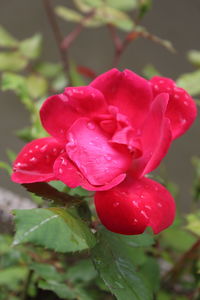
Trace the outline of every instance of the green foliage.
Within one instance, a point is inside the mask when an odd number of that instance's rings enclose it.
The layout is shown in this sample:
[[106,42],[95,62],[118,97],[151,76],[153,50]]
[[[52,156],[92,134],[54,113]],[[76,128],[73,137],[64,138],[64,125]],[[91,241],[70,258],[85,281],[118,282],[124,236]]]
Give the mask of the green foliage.
[[35,34],[33,37],[26,39],[21,42],[20,42],[19,46],[19,50],[23,56],[27,57],[29,59],[35,59],[39,57],[41,53],[42,43],[42,38],[41,34]]
[[18,46],[18,42],[4,27],[0,26],[0,45],[1,47],[14,48]]
[[196,70],[196,71],[189,73],[184,74],[180,76],[177,80],[177,85],[185,89],[190,95],[195,96],[200,95],[200,84],[199,86],[200,78],[200,70]]
[[[85,26],[93,27],[102,26],[107,24],[111,24],[123,30],[128,31],[132,30],[134,26],[134,24],[129,15],[125,13],[119,9],[116,9],[116,5],[109,6],[109,2],[107,6],[106,4],[101,1],[97,1],[87,2],[85,3],[81,1],[76,1],[76,3],[79,9],[83,12],[89,12],[93,9],[95,8],[95,10],[92,16],[86,20],[85,21],[84,16],[79,13],[64,6],[57,6],[56,11],[57,15],[67,21],[77,22],[81,23],[82,21]],[[118,7],[120,6],[118,2]]]
[[152,299],[152,294],[150,289],[148,285],[144,279],[141,273],[137,270],[135,265],[133,262],[133,258],[135,254],[135,248],[145,245],[152,245],[152,239],[146,234],[139,236],[139,240],[136,236],[123,236],[114,234],[104,229],[99,231],[98,242],[96,246],[92,250],[95,266],[100,275],[113,294],[117,297],[118,300],[131,299],[143,300],[147,299],[148,300]]
[[16,227],[16,232],[13,245],[17,245],[21,243],[30,242],[36,245],[39,245],[58,252],[69,252],[80,251],[88,248],[89,247],[93,247],[95,243],[95,239],[93,235],[84,223],[79,219],[68,212],[64,209],[60,208],[51,208],[47,209],[41,209],[19,210],[14,210]]
[[188,57],[188,59],[190,62],[191,63],[196,67],[200,68],[200,51],[194,50],[190,50],[187,55]]
[[19,52],[15,51],[16,52],[0,52],[0,71],[20,71],[24,69],[27,65],[28,62],[26,58],[22,56]]
[[189,213],[186,217],[187,222],[186,229],[187,229],[191,232],[200,237],[200,211],[197,211],[197,212],[190,214]]

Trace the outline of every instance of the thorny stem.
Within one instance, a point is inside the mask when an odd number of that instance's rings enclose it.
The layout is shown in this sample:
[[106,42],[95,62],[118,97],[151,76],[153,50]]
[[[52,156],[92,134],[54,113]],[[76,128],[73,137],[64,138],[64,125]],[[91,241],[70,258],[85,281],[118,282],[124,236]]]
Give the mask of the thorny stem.
[[174,283],[174,281],[176,281],[179,275],[184,271],[186,264],[187,264],[195,259],[199,256],[200,244],[200,239],[198,239],[192,246],[189,250],[184,253],[178,261],[168,273],[164,275],[166,282],[170,282]]
[[161,39],[155,35],[152,34],[147,31],[140,31],[134,30],[129,33],[125,36],[124,40],[122,41],[117,34],[116,29],[113,25],[109,25],[108,27],[110,31],[113,42],[115,49],[115,54],[113,62],[112,66],[113,65],[114,67],[118,66],[120,60],[122,55],[131,42],[132,42],[137,39],[137,38],[142,37],[158,44],[164,47],[168,50],[172,52],[172,53],[176,53],[176,51],[172,45],[168,42]]
[[68,54],[66,50],[61,47],[61,44],[63,40],[62,34],[59,27],[54,11],[52,6],[50,0],[43,0],[44,7],[50,24],[55,38],[60,55],[60,56],[64,71],[69,81],[70,82],[71,82],[69,68],[69,63]]
[[91,10],[82,20],[75,28],[75,29],[64,38],[61,44],[61,49],[65,49],[65,50],[69,48],[76,38],[77,38],[84,28],[86,22],[94,15],[95,11],[96,10]]

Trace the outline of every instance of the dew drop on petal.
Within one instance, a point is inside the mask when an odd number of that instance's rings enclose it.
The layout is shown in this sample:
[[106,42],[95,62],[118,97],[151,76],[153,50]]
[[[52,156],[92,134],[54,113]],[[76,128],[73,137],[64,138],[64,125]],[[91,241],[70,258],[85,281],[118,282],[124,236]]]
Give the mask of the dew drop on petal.
[[158,201],[157,206],[161,208],[162,206],[163,205],[159,202]]
[[139,206],[137,202],[133,200],[132,202],[134,206],[138,208]]
[[33,157],[28,160],[31,162],[37,162],[37,161],[36,157]]
[[59,168],[58,172],[60,173],[58,174],[63,174],[63,169],[61,168]]
[[148,218],[148,217],[145,211],[143,210],[141,210],[141,214],[146,218]]
[[87,125],[88,129],[93,130],[95,129],[95,124],[92,122],[88,122]]
[[48,145],[46,144],[40,148],[40,150],[42,153],[46,151],[48,147]]
[[113,205],[114,207],[118,207],[119,206],[119,202],[114,202]]

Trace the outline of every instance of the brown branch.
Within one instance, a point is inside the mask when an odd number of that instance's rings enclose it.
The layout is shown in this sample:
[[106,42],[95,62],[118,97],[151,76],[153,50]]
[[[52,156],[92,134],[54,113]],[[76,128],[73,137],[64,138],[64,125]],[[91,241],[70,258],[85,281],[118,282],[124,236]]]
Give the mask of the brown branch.
[[66,50],[61,47],[61,45],[63,38],[55,15],[54,10],[51,4],[50,0],[43,0],[44,7],[50,24],[55,38],[60,55],[61,60],[63,67],[63,69],[66,75],[69,80],[69,82],[71,82],[70,77],[69,67],[69,63],[68,54]]
[[200,239],[198,239],[192,246],[189,250],[184,253],[178,261],[172,268],[170,271],[165,274],[164,278],[166,282],[170,282],[174,283],[182,272],[183,272],[187,264],[190,263],[196,259],[199,255],[200,251]]
[[61,43],[61,49],[65,49],[65,50],[69,48],[74,41],[80,34],[84,28],[85,25],[88,20],[94,16],[95,10],[91,10],[82,20],[75,28],[74,30],[65,37]]
[[113,63],[112,65],[115,67],[118,65],[122,55],[131,42],[132,42],[138,38],[141,37],[148,39],[164,47],[168,50],[173,53],[176,53],[176,51],[172,44],[168,41],[162,39],[152,34],[147,31],[140,31],[134,30],[129,33],[125,36],[124,40],[122,41],[117,34],[116,29],[113,25],[109,25],[108,27],[111,34],[112,39],[115,49],[115,53]]

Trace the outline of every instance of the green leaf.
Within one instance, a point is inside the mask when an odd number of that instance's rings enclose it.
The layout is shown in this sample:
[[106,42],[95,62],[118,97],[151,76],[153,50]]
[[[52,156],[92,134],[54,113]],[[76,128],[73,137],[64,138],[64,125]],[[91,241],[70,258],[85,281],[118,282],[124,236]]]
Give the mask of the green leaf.
[[143,68],[142,72],[144,76],[148,79],[150,79],[155,76],[161,76],[160,72],[157,70],[153,64],[148,64]]
[[41,209],[19,210],[14,210],[16,227],[16,232],[13,244],[16,245],[28,242],[48,248],[58,252],[67,252],[80,251],[94,246],[95,242],[94,235],[90,231],[88,227],[79,219],[75,217],[64,209],[60,208],[51,208],[47,209]]
[[43,62],[43,63],[38,64],[36,67],[36,71],[40,73],[43,76],[47,78],[52,78],[56,76],[61,72],[62,68],[60,64],[58,63]]
[[83,16],[77,12],[64,6],[57,6],[55,9],[55,11],[57,15],[65,20],[73,22],[80,22],[82,20]]
[[42,38],[41,34],[36,34],[32,37],[24,40],[25,41],[20,42],[19,49],[19,50],[23,56],[27,57],[29,59],[35,59],[39,57],[41,53],[42,43]]
[[10,267],[3,270],[0,270],[0,286],[4,285],[8,287],[9,289],[11,282],[13,286],[14,285],[21,281],[25,279],[27,275],[27,271],[28,271],[26,267],[19,267],[15,266],[17,267]]
[[2,77],[2,82],[1,87],[3,91],[11,90],[15,92],[19,97],[21,101],[29,111],[33,113],[37,113],[35,110],[35,106],[34,104],[29,97],[28,93],[27,86],[26,78],[20,75],[8,72],[5,72]]
[[27,63],[27,59],[24,57],[18,52],[0,52],[0,71],[20,71],[26,67]]
[[140,0],[139,5],[139,18],[141,18],[151,9],[152,5],[152,0]]
[[106,5],[110,7],[112,7],[119,10],[129,11],[137,8],[138,6],[138,1],[136,0],[122,0],[124,1],[120,0],[106,0]]
[[93,264],[92,264],[91,260],[87,259],[80,261],[73,266],[67,269],[67,274],[66,272],[65,278],[71,281],[84,282],[89,282],[95,278],[97,277],[97,273],[95,269]]
[[188,223],[185,228],[189,230],[191,232],[200,237],[200,211],[197,211],[197,212],[190,214],[186,216],[187,223]]
[[40,281],[39,284],[39,288],[43,289],[44,290],[48,290],[53,291],[56,295],[62,299],[75,299],[75,295],[74,291],[69,288],[66,284],[57,282],[58,281],[52,280],[48,280],[50,281]]
[[31,97],[35,99],[42,97],[45,95],[46,95],[48,88],[48,83],[46,79],[44,77],[36,75],[30,75],[27,79],[27,86],[28,92]]
[[70,65],[70,74],[72,86],[84,86],[85,84],[85,83],[82,76],[78,73],[76,65],[74,62],[71,62]]
[[59,273],[58,272],[55,267],[49,264],[39,263],[38,263],[35,262],[30,265],[30,269],[34,270],[37,274],[40,277],[46,280],[54,280],[59,282],[63,280],[63,275]]
[[140,267],[140,272],[149,280],[147,281],[149,285],[152,290],[152,292],[154,292],[158,291],[160,284],[160,269],[158,263],[156,259],[152,257],[148,257],[148,258],[144,264]]
[[2,47],[6,47],[11,48],[16,47],[18,46],[18,42],[6,29],[1,26],[0,27],[0,46]]
[[191,50],[189,51],[187,56],[189,61],[195,66],[199,68],[200,66],[200,51],[195,50]]
[[3,169],[7,171],[9,175],[12,173],[12,168],[8,163],[1,161],[0,162],[0,169]]
[[[79,10],[84,13],[87,13],[91,11],[92,9],[97,8],[101,6],[102,6],[103,1],[101,0],[74,0],[74,3]],[[105,1],[104,4],[105,6]]]
[[[101,230],[99,234],[99,242],[92,250],[93,259],[97,270],[104,281],[111,291],[117,298],[119,300],[129,299],[134,300],[152,300],[152,294],[145,279],[136,269],[132,259],[134,254],[134,244],[137,248],[141,244],[145,244],[144,239],[143,241],[139,240],[134,241],[135,236],[123,236],[119,235],[119,240],[117,237],[118,235],[107,231],[108,230]],[[130,237],[130,242],[128,241]]]
[[54,80],[52,82],[52,87],[55,91],[60,92],[62,92],[64,88],[68,85],[68,81],[65,74],[63,73],[59,73],[61,74],[58,74]]
[[200,83],[199,85],[200,79],[200,70],[198,70],[193,72],[184,74],[179,77],[176,82],[177,82],[177,85],[185,89],[190,95],[195,96],[200,95]]
[[125,13],[119,10],[112,8],[113,7],[102,6],[102,7],[97,9],[96,12],[96,18],[100,20],[105,24],[111,24],[123,30],[128,31],[132,30],[134,26],[134,24],[130,17]]
[[162,233],[161,237],[162,241],[162,243],[165,247],[169,247],[179,252],[184,252],[188,250],[194,243],[196,239],[189,232],[185,231],[181,225],[177,225],[175,224],[163,232]]
[[8,158],[11,163],[16,159],[17,154],[13,151],[9,149],[7,149],[6,152]]

